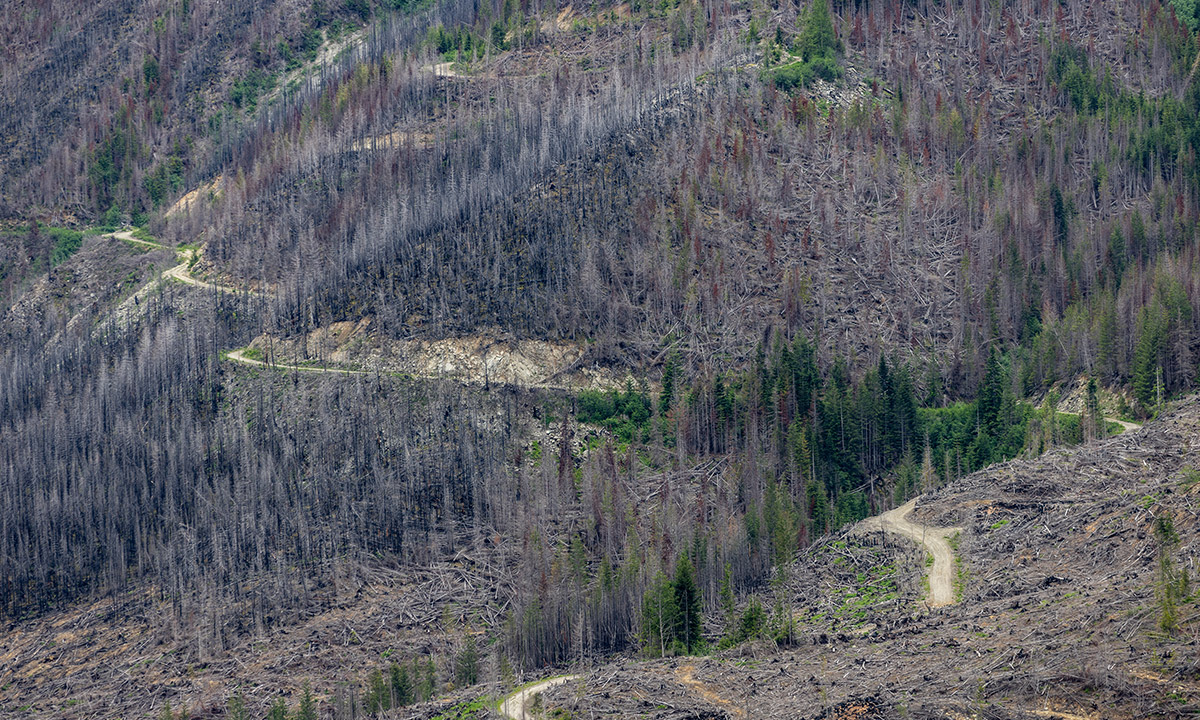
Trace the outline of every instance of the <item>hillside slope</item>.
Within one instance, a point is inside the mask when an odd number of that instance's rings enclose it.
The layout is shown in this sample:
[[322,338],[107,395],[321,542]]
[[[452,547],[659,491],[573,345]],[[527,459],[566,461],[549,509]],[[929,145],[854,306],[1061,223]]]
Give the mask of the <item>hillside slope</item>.
[[[582,715],[741,716],[833,713],[843,701],[877,714],[1014,714],[1058,710],[1171,714],[1191,707],[1192,598],[1194,399],[1166,409],[1196,386],[1200,355],[1200,94],[1196,33],[1159,0],[1076,2],[946,0],[545,4],[534,2],[104,0],[90,5],[20,1],[0,9],[0,290],[0,713],[64,718],[159,715],[167,703],[196,715],[225,715],[235,691],[257,715],[282,696],[293,707],[308,680],[325,715],[381,714],[393,698],[423,717],[560,672],[592,674],[546,693]],[[934,549],[937,597],[923,598],[924,553],[910,538],[931,528],[963,528]],[[1116,439],[1105,439],[1104,411],[1129,419],[1165,415]],[[640,661],[637,657],[697,652],[725,645],[715,656]],[[962,557],[947,589],[948,549]],[[1052,387],[1072,390],[1059,414]]]
[[[795,648],[759,644],[706,658],[601,666],[583,682],[552,693],[555,703],[575,711],[627,717],[950,718],[1094,718],[1185,717],[1200,708],[1200,666],[1192,649],[1200,626],[1198,597],[1179,579],[1194,571],[1200,541],[1197,506],[1200,483],[1196,451],[1200,443],[1200,400],[1192,397],[1140,431],[1030,461],[1012,461],[966,477],[920,500],[915,515],[931,524],[964,528],[957,542],[961,598],[950,606],[929,611],[913,581],[921,571],[901,572],[901,602],[880,602],[857,616],[852,601],[864,595],[863,579],[892,562],[922,568],[910,545],[854,540],[854,531],[813,548],[796,563],[788,601],[799,621]],[[1166,521],[1173,527],[1173,538],[1161,530]],[[811,622],[818,612],[831,620]],[[762,599],[769,608],[777,595]]]
[[[935,525],[960,525],[957,603],[931,610],[922,589],[925,558],[913,542],[858,527],[813,546],[787,569],[787,579],[756,599],[773,614],[782,606],[795,622],[789,642],[754,640],[707,657],[648,661],[595,658],[583,679],[546,692],[545,703],[585,716],[672,718],[764,717],[1109,718],[1186,715],[1200,704],[1200,668],[1191,649],[1200,626],[1197,599],[1179,587],[1164,604],[1163,559],[1176,580],[1195,566],[1198,545],[1196,448],[1200,443],[1200,399],[1191,398],[1139,431],[1035,460],[1012,461],[969,476],[920,499],[913,517]],[[0,678],[6,683],[6,707],[31,706],[35,717],[96,717],[135,713],[168,702],[197,714],[220,713],[235,685],[243,688],[254,705],[265,706],[279,687],[297,692],[299,678],[308,678],[329,703],[351,702],[342,680],[356,681],[395,649],[446,658],[460,651],[462,626],[495,624],[517,577],[494,563],[501,557],[483,548],[425,570],[383,567],[336,575],[310,590],[309,611],[270,635],[247,639],[223,652],[194,646],[165,601],[146,594],[118,597],[9,626],[0,645]],[[505,694],[515,681],[503,673],[494,654],[483,653],[480,685],[440,695],[437,702],[394,713],[396,717],[431,717],[459,700]],[[1155,532],[1156,523],[1170,518],[1176,539]],[[728,629],[720,618],[708,623],[716,636]],[[1163,609],[1172,602],[1173,621],[1164,626]],[[866,707],[875,714],[852,715],[851,707]]]

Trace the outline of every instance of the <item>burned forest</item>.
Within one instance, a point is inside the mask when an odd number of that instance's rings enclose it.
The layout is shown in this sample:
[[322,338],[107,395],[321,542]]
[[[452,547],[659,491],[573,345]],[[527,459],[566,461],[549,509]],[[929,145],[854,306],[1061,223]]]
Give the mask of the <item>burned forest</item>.
[[1196,494],[1200,485],[1200,5],[1190,0],[604,0],[587,5],[539,0],[96,0],[16,0],[0,9],[0,717],[325,720],[368,718],[1102,718],[1185,717],[1200,709]]

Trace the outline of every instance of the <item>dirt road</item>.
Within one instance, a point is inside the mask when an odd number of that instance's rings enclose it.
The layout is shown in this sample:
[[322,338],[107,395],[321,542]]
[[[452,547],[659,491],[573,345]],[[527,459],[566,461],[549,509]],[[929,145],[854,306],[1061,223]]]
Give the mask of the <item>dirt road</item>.
[[229,359],[239,363],[276,370],[289,370],[309,372],[366,375],[371,373],[360,370],[311,366],[303,366],[264,362],[264,361],[247,357],[243,348],[226,353]]
[[502,715],[513,720],[526,720],[527,714],[527,704],[533,701],[534,696],[559,685],[578,679],[579,675],[568,675],[548,679],[522,689],[514,693],[502,702],[500,708]]
[[133,235],[131,231],[123,230],[125,231],[117,231],[110,234],[111,237],[135,244],[157,249],[173,250],[174,249],[158,243],[137,238]]
[[[200,251],[192,248],[178,249],[155,242],[137,238],[129,230],[112,232],[108,237],[151,248],[173,251],[183,262],[164,271],[162,277],[175,280],[190,286],[233,295],[264,297],[270,297],[265,293],[209,283],[191,276],[189,269]],[[577,387],[565,384],[558,384],[547,381],[522,381],[500,377],[489,377],[486,371],[480,376],[464,376],[444,375],[440,373],[416,372],[410,370],[403,373],[415,378],[428,379],[442,379],[453,378],[465,385],[486,387],[490,385],[512,386],[569,392],[578,391]],[[226,358],[241,364],[277,370],[287,370],[354,375],[368,375],[374,373],[362,370],[282,364],[264,361],[246,356],[246,348],[227,352]],[[146,294],[157,284],[152,282],[137,293],[139,298]],[[487,367],[488,359],[486,352],[482,362]]]
[[682,684],[714,706],[726,708],[735,718],[746,718],[746,709],[736,706],[733,702],[719,694],[695,678],[695,665],[690,662],[681,666],[676,673],[677,677]]
[[170,250],[175,252],[183,262],[164,271],[163,277],[173,279],[188,285],[229,294],[239,294],[262,295],[258,292],[235,289],[231,287],[213,284],[192,277],[188,269],[199,252],[192,248],[184,249],[172,248],[158,243],[137,238],[129,231],[112,232],[110,236],[123,241],[156,249]]
[[1118,424],[1122,427],[1124,431],[1128,431],[1138,429],[1143,426],[1140,424],[1126,421],[1111,417],[1104,417],[1105,421]]
[[[1107,416],[1102,419],[1109,423],[1115,423],[1121,426],[1124,432],[1138,429],[1143,426],[1139,423],[1126,421],[1113,417],[1107,417]],[[1080,413],[1061,410],[1055,410],[1056,413],[1064,415],[1080,416]]]
[[918,498],[914,498],[904,505],[861,522],[859,528],[863,531],[879,530],[904,536],[924,546],[935,559],[929,572],[930,606],[937,607],[949,605],[956,602],[954,584],[954,552],[946,539],[961,530],[957,528],[939,528],[912,523],[905,518],[914,508]]

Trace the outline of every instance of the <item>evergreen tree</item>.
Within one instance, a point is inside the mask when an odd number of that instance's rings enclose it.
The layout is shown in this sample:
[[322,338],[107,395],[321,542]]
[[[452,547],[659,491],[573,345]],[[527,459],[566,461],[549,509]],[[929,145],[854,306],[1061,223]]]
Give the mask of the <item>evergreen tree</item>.
[[1106,292],[1098,296],[1097,303],[1099,305],[1097,325],[1097,352],[1100,373],[1110,379],[1116,377],[1118,366],[1116,357],[1119,339],[1116,309],[1115,294]]
[[732,583],[731,565],[726,562],[722,581],[719,591],[720,606],[725,620],[725,631],[727,635],[733,632],[734,624],[735,620],[736,606]]
[[456,664],[456,679],[459,686],[465,687],[478,683],[478,655],[476,643],[474,636],[468,634],[463,648],[458,656]]
[[427,701],[433,698],[435,694],[437,686],[437,670],[432,657],[426,657],[425,672],[422,684],[422,693],[423,699]]
[[899,436],[895,411],[895,391],[892,374],[886,361],[885,356],[881,353],[878,363],[878,390],[879,396],[876,400],[876,406],[878,414],[878,423],[880,454],[884,467],[889,467],[898,455]]
[[363,700],[363,707],[367,713],[374,714],[390,709],[391,693],[384,680],[382,673],[379,669],[375,669],[369,676]]
[[768,484],[764,506],[765,521],[771,542],[772,562],[777,567],[781,567],[790,562],[796,550],[797,538],[796,516],[790,497],[779,489],[773,480]]
[[228,716],[229,720],[249,720],[249,713],[246,707],[244,697],[240,689],[228,700]]
[[393,663],[389,669],[391,691],[393,706],[400,707],[407,706],[413,702],[413,690],[407,665]]
[[989,353],[983,381],[977,402],[977,410],[980,429],[986,434],[994,438],[1001,434],[1002,411],[1007,378],[1002,358],[994,346]]
[[1157,387],[1156,383],[1161,366],[1161,355],[1166,345],[1167,321],[1162,306],[1157,303],[1152,307],[1143,309],[1139,317],[1138,328],[1138,339],[1134,354],[1133,371],[1134,396],[1145,407],[1150,407],[1156,404]]
[[759,637],[767,627],[767,614],[763,609],[757,597],[752,597],[749,605],[741,616],[735,639],[735,644]]
[[809,515],[811,526],[810,536],[816,536],[824,533],[828,530],[830,513],[827,493],[823,483],[809,482],[806,489],[806,497],[809,507]]
[[674,631],[675,638],[689,654],[700,646],[701,640],[702,619],[701,614],[702,610],[700,592],[695,580],[693,565],[687,553],[683,553],[678,561],[672,587],[674,598],[674,604],[677,614]]
[[679,357],[678,352],[672,352],[668,356],[664,367],[661,392],[659,398],[659,411],[661,415],[666,415],[670,408],[673,398],[675,385],[679,371],[678,369]]
[[1115,225],[1110,236],[1108,252],[1108,260],[1112,274],[1114,292],[1119,288],[1123,278],[1127,258],[1125,238],[1119,225]]
[[828,0],[815,0],[805,17],[804,26],[798,38],[796,49],[806,63],[819,59],[832,59],[835,53],[841,50],[841,44],[835,36]]
[[287,707],[283,698],[279,696],[270,707],[265,720],[288,720],[288,714]]
[[1195,0],[1170,0],[1176,15],[1179,22],[1185,25],[1194,32],[1200,25],[1200,4]]
[[907,454],[911,454],[913,438],[917,431],[917,407],[911,370],[906,364],[894,370],[892,382],[893,393],[891,406],[894,443],[893,458],[898,459]]
[[[318,712],[316,706],[316,700],[308,680],[303,685],[300,701],[293,720],[318,720]],[[384,696],[386,699],[386,690]],[[388,709],[388,706],[382,709]]]
[[678,610],[675,599],[674,588],[666,576],[660,571],[656,575],[644,596],[641,621],[641,638],[644,650],[652,656],[664,656],[674,638],[674,629],[678,616]]
[[793,462],[793,470],[792,485],[796,488],[803,488],[805,480],[811,471],[812,458],[807,439],[807,430],[802,421],[794,420],[788,428],[788,445],[790,449]]
[[1134,210],[1130,220],[1130,233],[1128,245],[1128,254],[1138,260],[1144,259],[1147,253],[1148,238],[1145,224],[1139,210]]
[[1187,589],[1186,575],[1181,577],[1175,567],[1172,554],[1179,543],[1179,537],[1169,516],[1164,515],[1155,519],[1154,532],[1158,547],[1158,585],[1156,591],[1160,612],[1159,626],[1165,632],[1170,633],[1175,630],[1177,621],[1177,605],[1186,598],[1186,594],[1180,592]]

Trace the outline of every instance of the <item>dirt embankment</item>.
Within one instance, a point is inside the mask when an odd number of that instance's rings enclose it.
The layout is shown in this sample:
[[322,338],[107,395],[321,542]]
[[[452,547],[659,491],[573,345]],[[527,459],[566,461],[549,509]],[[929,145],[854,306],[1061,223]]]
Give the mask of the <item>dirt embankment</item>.
[[587,365],[584,345],[577,343],[505,338],[501,333],[447,338],[400,340],[379,337],[373,330],[371,320],[367,318],[357,322],[334,323],[296,339],[283,339],[267,336],[256,338],[248,348],[253,360],[248,360],[245,353],[231,359],[269,365],[283,369],[307,369],[315,367],[348,368],[367,372],[400,373],[420,378],[445,379],[477,386],[502,385],[568,391],[624,387],[628,376],[610,369]]

